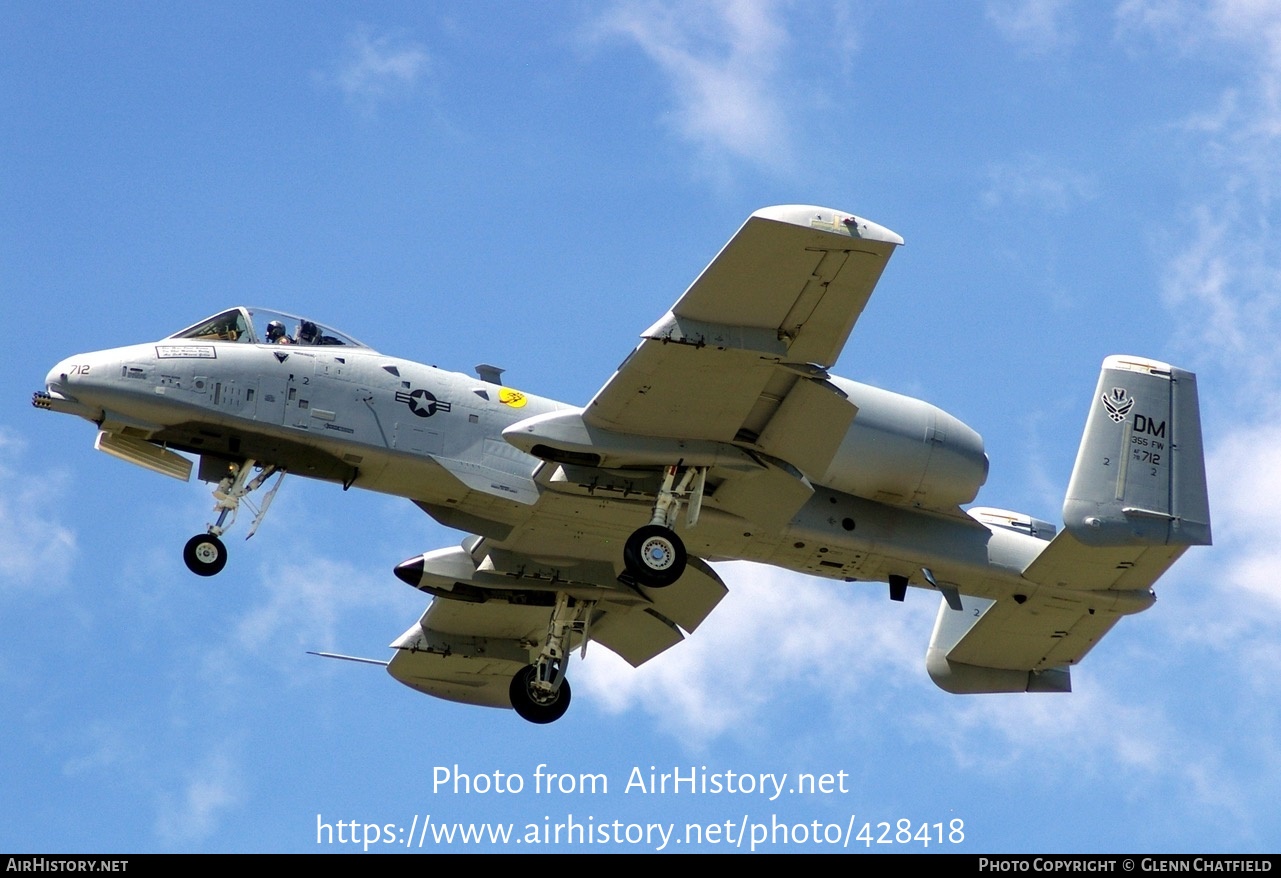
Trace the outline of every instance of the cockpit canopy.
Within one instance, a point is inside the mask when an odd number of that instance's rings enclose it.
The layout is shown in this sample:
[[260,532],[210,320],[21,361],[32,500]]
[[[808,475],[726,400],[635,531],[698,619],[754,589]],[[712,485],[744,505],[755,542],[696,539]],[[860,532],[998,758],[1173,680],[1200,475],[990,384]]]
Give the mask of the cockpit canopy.
[[260,344],[341,346],[363,348],[367,346],[349,336],[315,322],[286,313],[257,308],[237,307],[208,318],[169,337],[173,339],[181,339],[252,344]]

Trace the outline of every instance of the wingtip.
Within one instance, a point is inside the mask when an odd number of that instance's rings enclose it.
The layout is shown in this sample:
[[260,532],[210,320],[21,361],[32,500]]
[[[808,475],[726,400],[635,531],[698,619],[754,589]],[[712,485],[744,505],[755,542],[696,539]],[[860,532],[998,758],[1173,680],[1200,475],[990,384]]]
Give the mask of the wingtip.
[[820,229],[861,239],[879,241],[896,245],[903,245],[903,237],[885,227],[854,214],[814,205],[792,205],[767,206],[753,213],[752,217]]

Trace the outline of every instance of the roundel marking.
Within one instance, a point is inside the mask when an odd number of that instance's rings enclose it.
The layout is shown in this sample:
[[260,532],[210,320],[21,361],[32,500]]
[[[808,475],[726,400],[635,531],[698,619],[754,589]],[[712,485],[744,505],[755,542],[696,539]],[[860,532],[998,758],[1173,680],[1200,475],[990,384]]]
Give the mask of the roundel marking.
[[425,418],[433,415],[437,412],[450,412],[452,405],[448,402],[439,400],[429,391],[419,388],[408,393],[397,392],[395,396],[397,402],[405,403],[416,416]]

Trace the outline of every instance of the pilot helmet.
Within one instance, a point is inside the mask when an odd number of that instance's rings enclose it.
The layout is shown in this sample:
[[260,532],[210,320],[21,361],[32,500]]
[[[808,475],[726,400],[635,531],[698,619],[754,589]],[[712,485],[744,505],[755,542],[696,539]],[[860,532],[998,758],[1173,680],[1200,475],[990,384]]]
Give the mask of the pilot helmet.
[[273,342],[285,335],[285,326],[281,321],[273,320],[267,325],[267,336],[268,340]]

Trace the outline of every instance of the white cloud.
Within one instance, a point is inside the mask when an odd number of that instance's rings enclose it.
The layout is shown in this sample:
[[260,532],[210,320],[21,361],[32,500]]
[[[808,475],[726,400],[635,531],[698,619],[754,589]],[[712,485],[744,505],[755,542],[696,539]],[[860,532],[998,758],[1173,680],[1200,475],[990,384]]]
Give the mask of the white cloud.
[[998,208],[1008,203],[1020,207],[1030,207],[1055,213],[1063,213],[1096,197],[1098,187],[1093,177],[1054,164],[1043,156],[1027,155],[1013,161],[990,165],[987,171],[988,185],[982,195],[983,204],[990,208]]
[[115,770],[118,766],[132,762],[136,750],[125,731],[101,719],[95,719],[85,727],[75,730],[76,745],[84,750],[80,754],[69,758],[63,763],[62,770],[65,776],[72,778]]
[[[1223,762],[1222,750],[1210,747],[1171,715],[1168,702],[1140,697],[1124,684],[1124,669],[1149,662],[1152,638],[1177,651],[1165,632],[1130,630],[1131,651],[1095,660],[1077,680],[1077,691],[1070,695],[950,696],[935,692],[923,664],[936,606],[934,599],[914,590],[905,604],[890,604],[882,585],[832,583],[745,562],[717,565],[731,592],[697,633],[637,670],[596,646],[584,663],[570,668],[576,686],[606,712],[644,711],[666,732],[696,751],[711,747],[726,737],[768,735],[778,713],[798,705],[827,714],[812,717],[815,727],[839,727],[844,716],[887,730],[914,746],[926,741],[945,750],[956,770],[991,777],[1024,777],[1032,770],[1047,784],[1089,785],[1090,778],[1123,777],[1150,796],[1154,783],[1178,789],[1190,808],[1211,807],[1225,824],[1249,819],[1248,773]],[[1187,626],[1161,605],[1168,618],[1151,620],[1165,629]],[[876,696],[888,688],[894,692],[892,706]],[[1255,748],[1272,746],[1260,737]]]
[[1272,178],[1278,151],[1276,139],[1281,132],[1281,6],[1267,0],[1215,0],[1204,5],[1150,0],[1126,0],[1117,8],[1118,36],[1125,41],[1153,40],[1159,49],[1172,49],[1179,55],[1198,56],[1229,70],[1241,70],[1240,83],[1223,91],[1217,107],[1190,114],[1184,127],[1207,135],[1206,156],[1226,170],[1249,173],[1250,180],[1214,178],[1208,182],[1211,187],[1261,186],[1265,197],[1272,197]]
[[[1250,818],[1247,793],[1241,788],[1243,774],[1220,763],[1220,752],[1189,735],[1188,727],[1167,714],[1167,706],[1150,703],[1121,686],[1101,681],[1080,687],[1069,696],[1004,695],[957,699],[955,709],[921,714],[914,722],[930,739],[946,743],[957,766],[963,770],[1023,777],[1033,765],[1043,781],[1088,785],[1092,780],[1128,783],[1151,796],[1153,783],[1174,786],[1192,811],[1211,807],[1225,824]],[[1052,763],[1046,764],[1046,754],[1053,754]]]
[[47,471],[36,473],[24,468],[25,442],[13,431],[0,427],[0,592],[13,592],[39,585],[43,590],[66,582],[76,553],[75,531],[59,522],[51,510],[62,497],[64,478],[60,473]]
[[1108,762],[1128,769],[1159,770],[1162,746],[1147,730],[1164,727],[1151,707],[1113,702],[1102,688],[1086,688],[1066,696],[1029,697],[1017,694],[958,700],[958,710],[921,717],[921,723],[949,741],[955,761],[960,767],[1013,768],[1049,748],[1081,769],[1096,762],[1090,755],[1112,754]]
[[[600,18],[595,28],[597,35],[619,35],[631,40],[660,68],[674,94],[676,105],[670,120],[677,133],[710,156],[728,156],[777,170],[790,164],[792,135],[786,107],[787,82],[781,63],[790,40],[774,4],[755,0],[722,0],[696,6],[655,2],[619,6]],[[849,44],[851,29],[841,29],[841,40]]]
[[1003,37],[1024,52],[1033,55],[1048,55],[1070,46],[1077,39],[1069,21],[1070,7],[1067,0],[988,0],[986,11],[987,17]]
[[389,98],[408,93],[426,72],[430,58],[424,47],[398,33],[374,33],[369,27],[362,27],[348,38],[346,50],[334,80],[350,102],[368,109]]
[[1190,51],[1205,34],[1204,23],[1201,19],[1203,5],[1185,0],[1121,0],[1115,11],[1117,34],[1122,40],[1151,36],[1155,38],[1165,47],[1171,47],[1179,52]]
[[155,830],[160,839],[168,844],[183,845],[202,840],[213,834],[223,813],[240,804],[242,797],[240,771],[226,755],[215,753],[207,758],[188,775],[180,793],[167,792],[161,795]]
[[1264,623],[1273,642],[1281,639],[1281,635],[1272,634],[1281,620],[1281,590],[1277,586],[1277,571],[1281,571],[1281,546],[1276,537],[1276,523],[1281,520],[1281,418],[1272,421],[1235,430],[1216,447],[1208,462],[1211,481],[1215,488],[1214,503],[1215,528],[1221,547],[1230,549],[1227,566],[1219,571],[1219,579],[1237,593],[1237,621],[1244,621],[1241,611],[1248,606],[1270,605],[1266,619],[1254,620]]
[[[396,615],[406,629],[415,618],[403,617],[405,590],[389,587],[384,569],[362,570],[349,563],[328,559],[301,549],[298,556],[307,558],[306,564],[264,562],[260,575],[263,600],[247,608],[227,631],[224,641],[208,647],[200,661],[205,676],[229,695],[237,691],[239,677],[250,664],[260,670],[264,656],[282,668],[290,666],[300,654],[317,649],[344,651],[337,642],[340,630],[354,618],[381,607],[402,611]],[[403,629],[387,630],[385,642],[389,642]]]
[[1255,45],[1261,52],[1265,67],[1275,73],[1281,65],[1281,7],[1271,0],[1211,0],[1206,9],[1207,17],[1214,27],[1214,37],[1231,41],[1236,40]]
[[1234,284],[1236,271],[1232,262],[1231,248],[1233,241],[1227,220],[1205,207],[1200,207],[1191,214],[1196,229],[1184,249],[1169,263],[1164,287],[1167,303],[1175,310],[1196,306],[1208,319],[1208,323],[1199,323],[1197,332],[1210,331],[1218,342],[1234,354],[1240,353],[1246,346],[1245,334],[1248,328],[1240,321],[1240,291]]
[[[1174,600],[1157,605],[1172,655],[1207,655],[1225,681],[1214,708],[1241,713],[1241,738],[1250,742],[1249,764],[1275,765],[1281,757],[1275,734],[1275,656],[1280,645],[1281,600],[1274,582],[1281,557],[1275,534],[1281,488],[1281,359],[1275,340],[1281,332],[1281,252],[1275,230],[1281,222],[1275,169],[1281,162],[1281,7],[1274,3],[1224,0],[1202,4],[1127,1],[1118,9],[1119,35],[1127,40],[1150,39],[1157,48],[1192,57],[1223,86],[1210,106],[1197,108],[1172,127],[1191,151],[1186,203],[1164,231],[1156,257],[1164,265],[1163,294],[1185,330],[1182,344],[1200,363],[1200,385],[1209,453],[1207,463],[1216,546],[1189,554],[1166,579],[1177,589]],[[1224,782],[1221,767],[1202,763],[1198,772],[1187,771],[1191,784],[1210,801]]]
[[1204,6],[1176,5],[1161,6],[1130,0],[1119,7],[1120,35],[1126,39],[1150,39],[1181,54],[1195,53],[1219,68],[1220,77],[1240,72],[1211,105],[1191,111],[1171,129],[1182,134],[1195,159],[1188,175],[1189,202],[1166,229],[1158,257],[1165,265],[1162,293],[1187,328],[1183,342],[1202,357],[1230,371],[1232,382],[1226,389],[1255,416],[1273,406],[1258,404],[1281,395],[1276,375],[1281,362],[1274,341],[1281,328],[1281,250],[1274,230],[1278,224],[1276,168],[1281,164],[1281,8],[1275,4],[1225,0]]
[[927,598],[891,605],[882,585],[834,583],[745,562],[717,565],[730,593],[698,631],[637,670],[598,647],[574,672],[576,684],[591,692],[592,699],[610,713],[642,708],[673,734],[689,742],[703,744],[730,731],[755,728],[767,722],[768,714],[797,694],[839,703],[852,697],[865,679],[891,680],[897,685],[930,685],[924,671],[924,656],[935,609]]

